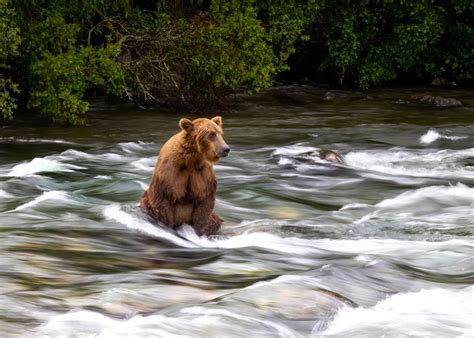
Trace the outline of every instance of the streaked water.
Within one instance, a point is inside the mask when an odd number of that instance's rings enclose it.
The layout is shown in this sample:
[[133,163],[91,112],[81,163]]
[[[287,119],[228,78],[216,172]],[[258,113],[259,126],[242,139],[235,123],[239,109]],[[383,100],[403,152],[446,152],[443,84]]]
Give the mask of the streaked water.
[[[218,178],[217,211],[226,222],[220,234],[211,238],[198,237],[188,225],[176,232],[149,223],[136,205],[149,182],[159,148],[178,128],[179,115],[170,112],[140,111],[115,103],[93,102],[94,111],[89,128],[11,126],[0,129],[0,297],[0,336],[183,337],[311,337],[328,336],[351,337],[403,337],[407,336],[472,337],[474,332],[474,243],[473,239],[474,199],[474,93],[462,89],[436,93],[461,99],[467,106],[443,111],[398,103],[414,90],[387,89],[361,93],[334,91],[295,86],[269,90],[254,97],[237,97],[238,106],[223,115],[226,141],[232,148],[231,154],[215,167]],[[346,166],[319,160],[318,149],[337,149],[346,157]]]

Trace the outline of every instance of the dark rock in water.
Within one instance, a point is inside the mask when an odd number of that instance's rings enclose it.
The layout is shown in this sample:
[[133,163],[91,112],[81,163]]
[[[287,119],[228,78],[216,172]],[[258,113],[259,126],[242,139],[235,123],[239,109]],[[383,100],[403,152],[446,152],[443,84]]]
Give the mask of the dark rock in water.
[[336,95],[336,93],[329,91],[323,94],[325,95],[323,96],[325,100],[333,100],[341,97],[339,96],[341,95]]
[[441,86],[446,84],[446,80],[444,78],[440,78],[436,77],[438,78],[434,78],[431,83],[432,86]]
[[356,100],[361,100],[370,99],[372,98],[368,96],[363,93],[354,91],[334,90],[330,90],[332,91],[326,91],[322,96],[323,99],[327,101],[338,100],[345,100],[349,99]]
[[319,153],[319,157],[324,160],[328,161],[337,162],[335,163],[345,164],[345,162],[342,156],[337,151],[331,150],[320,150]]
[[453,87],[457,86],[457,83],[454,81],[449,81],[445,78],[440,77],[442,78],[436,77],[438,78],[434,78],[431,83],[431,86],[449,86]]
[[396,100],[394,103],[397,104],[405,105],[410,103],[411,102],[401,99]]
[[423,93],[425,94],[416,94],[409,97],[409,101],[413,103],[418,103],[431,105],[437,107],[458,107],[463,105],[462,102],[456,99],[452,98],[447,98],[438,96],[434,96],[429,94]]

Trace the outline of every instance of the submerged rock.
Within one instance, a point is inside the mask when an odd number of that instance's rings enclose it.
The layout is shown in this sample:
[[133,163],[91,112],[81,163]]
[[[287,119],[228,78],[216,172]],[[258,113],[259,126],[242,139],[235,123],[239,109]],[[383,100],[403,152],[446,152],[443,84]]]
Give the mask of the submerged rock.
[[364,93],[356,91],[344,90],[329,90],[331,91],[327,91],[323,94],[322,98],[327,101],[337,100],[352,99],[361,100],[366,99],[370,99],[371,97],[364,94]]
[[418,103],[431,105],[437,107],[458,107],[463,105],[462,102],[458,100],[453,98],[449,98],[438,96],[434,96],[430,94],[425,93],[423,94],[416,94],[409,97],[409,101],[413,103]]
[[291,207],[283,207],[279,206],[281,207],[277,207],[270,209],[270,215],[272,218],[283,219],[302,219],[304,215],[301,211],[295,208]]
[[320,150],[319,153],[319,157],[324,160],[328,161],[337,162],[335,163],[345,164],[345,162],[342,156],[337,151],[333,150]]

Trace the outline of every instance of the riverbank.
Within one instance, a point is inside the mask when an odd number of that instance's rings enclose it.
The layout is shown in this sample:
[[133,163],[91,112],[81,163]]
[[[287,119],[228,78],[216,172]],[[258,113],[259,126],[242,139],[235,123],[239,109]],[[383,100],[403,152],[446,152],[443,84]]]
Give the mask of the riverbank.
[[[312,105],[319,104],[323,106],[331,102],[339,102],[343,105],[349,101],[367,101],[371,100],[387,106],[400,107],[405,105],[438,112],[448,111],[449,108],[455,108],[454,112],[470,110],[474,105],[474,87],[470,85],[460,86],[400,86],[378,87],[366,90],[340,89],[329,86],[313,85],[295,85],[279,85],[251,95],[246,94],[244,90],[237,92],[229,98],[224,107],[198,111],[181,111],[175,108],[159,106],[158,105],[140,109],[133,103],[106,96],[92,96],[87,99],[91,109],[86,115],[87,124],[86,128],[92,126],[102,119],[114,119],[114,115],[129,114],[138,117],[141,113],[146,119],[149,114],[158,112],[172,116],[186,116],[211,115],[217,112],[224,114],[231,114],[242,109],[251,102],[262,102],[286,104],[291,106],[296,105]],[[49,119],[39,116],[33,111],[17,115],[16,119],[11,121],[0,121],[0,127],[5,134],[12,128],[36,127],[43,128],[70,128],[63,126],[55,126]],[[456,99],[462,103],[463,107],[439,107],[421,102],[411,102],[410,97],[414,95],[423,95],[428,94],[433,96]],[[77,129],[85,128],[81,126]]]

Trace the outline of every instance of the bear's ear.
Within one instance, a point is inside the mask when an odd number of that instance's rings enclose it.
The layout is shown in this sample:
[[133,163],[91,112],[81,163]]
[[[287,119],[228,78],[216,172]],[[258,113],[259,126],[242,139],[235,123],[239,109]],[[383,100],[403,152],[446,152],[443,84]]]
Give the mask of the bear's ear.
[[186,132],[190,132],[193,128],[193,122],[188,119],[184,118],[183,118],[179,121],[179,125],[182,130]]
[[216,116],[212,118],[211,121],[212,121],[218,125],[218,126],[222,127],[222,120],[221,116]]

